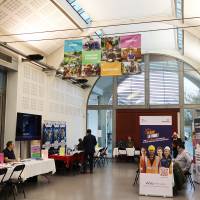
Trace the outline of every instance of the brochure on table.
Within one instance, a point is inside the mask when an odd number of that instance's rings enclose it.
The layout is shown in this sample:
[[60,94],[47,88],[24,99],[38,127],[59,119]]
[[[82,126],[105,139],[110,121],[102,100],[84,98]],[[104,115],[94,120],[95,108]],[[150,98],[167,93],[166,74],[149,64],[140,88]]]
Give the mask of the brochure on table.
[[141,150],[140,165],[140,177],[139,194],[142,195],[156,196],[171,197],[173,196],[173,170],[171,153],[172,145],[172,141],[171,137],[172,133],[172,116],[140,116],[141,147],[142,146]]

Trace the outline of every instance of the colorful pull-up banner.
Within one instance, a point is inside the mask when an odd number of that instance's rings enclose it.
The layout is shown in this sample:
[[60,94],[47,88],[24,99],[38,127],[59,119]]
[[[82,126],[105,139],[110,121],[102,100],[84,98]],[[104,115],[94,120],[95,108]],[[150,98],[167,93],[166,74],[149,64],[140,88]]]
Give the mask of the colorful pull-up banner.
[[[73,77],[77,77],[102,76],[112,76],[124,74],[136,74],[141,72],[140,66],[139,64],[142,58],[141,53],[141,37],[140,33],[135,35],[131,35],[110,37],[105,37],[101,39],[94,39],[90,37],[82,40],[66,40],[64,44],[64,60],[62,64],[63,70],[63,78]],[[119,68],[119,62],[120,64],[120,73],[118,72]]]
[[139,191],[140,195],[160,196],[167,197],[173,197],[173,189],[172,191],[173,185],[173,166],[171,154],[172,146],[172,116],[140,116],[140,125],[141,145],[140,170],[140,182]]
[[42,147],[48,149],[51,147],[58,148],[60,146],[65,146],[66,144],[66,122],[62,122],[56,121],[58,122],[52,121],[44,121],[43,126],[43,134]]

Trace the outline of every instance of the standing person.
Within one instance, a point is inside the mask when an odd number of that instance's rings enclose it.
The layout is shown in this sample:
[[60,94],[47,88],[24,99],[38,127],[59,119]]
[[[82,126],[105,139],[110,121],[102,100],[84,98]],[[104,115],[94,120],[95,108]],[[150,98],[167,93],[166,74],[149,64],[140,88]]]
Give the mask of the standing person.
[[[95,136],[91,134],[91,129],[87,129],[87,134],[84,138],[83,140],[83,144],[85,152],[85,160],[89,162],[90,169],[90,173],[93,173],[93,158],[95,151],[95,147],[97,143]],[[86,166],[84,166],[84,172],[86,172]]]
[[14,145],[12,141],[8,141],[6,145],[6,147],[3,151],[4,155],[4,159],[5,163],[11,162],[15,162],[16,160],[15,154],[14,151]]

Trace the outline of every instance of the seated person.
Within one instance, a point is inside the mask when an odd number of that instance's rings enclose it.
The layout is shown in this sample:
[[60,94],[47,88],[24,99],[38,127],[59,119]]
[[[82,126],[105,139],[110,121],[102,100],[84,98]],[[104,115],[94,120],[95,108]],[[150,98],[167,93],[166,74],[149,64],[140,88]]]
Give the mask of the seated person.
[[173,147],[173,151],[172,149],[173,155],[174,160],[176,158],[178,154],[177,147],[177,143],[182,142],[181,138],[178,138],[178,135],[175,131],[172,136],[173,143],[172,141]]
[[175,164],[176,162],[180,167],[182,170],[184,174],[188,172],[189,171],[191,166],[192,160],[189,154],[185,149],[185,147],[184,142],[179,141],[177,144],[177,148],[178,154],[175,160]]
[[16,158],[13,149],[14,151],[14,145],[12,141],[8,141],[6,145],[6,147],[3,151],[4,155],[4,159],[5,163],[11,162],[15,162],[16,160]]
[[83,151],[84,149],[83,141],[80,137],[78,141],[79,141],[79,142],[77,146],[77,150],[79,151]]
[[133,148],[134,147],[134,143],[131,137],[130,136],[128,137],[127,148]]

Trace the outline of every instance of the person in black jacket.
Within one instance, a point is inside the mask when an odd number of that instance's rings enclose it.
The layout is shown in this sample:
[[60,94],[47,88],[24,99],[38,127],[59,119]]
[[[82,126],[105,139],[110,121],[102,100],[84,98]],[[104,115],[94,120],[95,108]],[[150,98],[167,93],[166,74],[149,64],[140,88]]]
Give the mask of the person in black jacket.
[[[93,158],[95,151],[95,147],[97,143],[95,136],[91,134],[91,129],[87,129],[87,135],[84,137],[83,142],[84,149],[85,153],[85,157],[86,163],[88,160],[90,168],[90,173],[93,173]],[[85,173],[86,171],[86,166],[85,164],[84,171]]]

